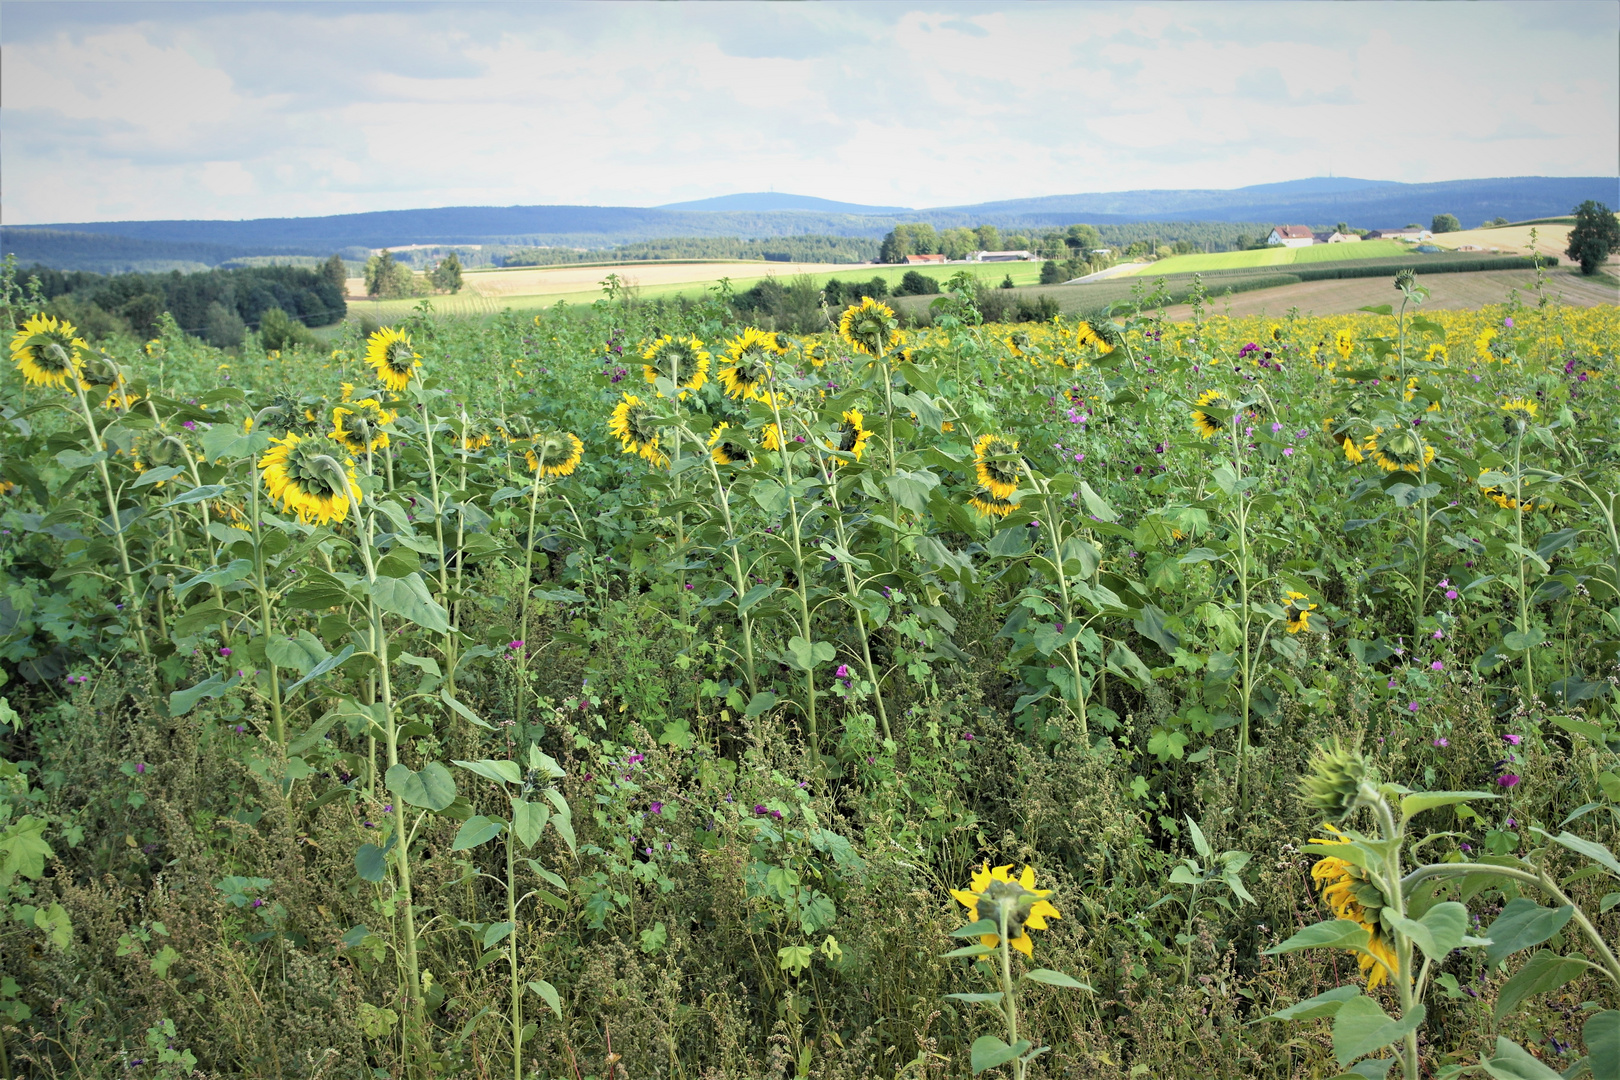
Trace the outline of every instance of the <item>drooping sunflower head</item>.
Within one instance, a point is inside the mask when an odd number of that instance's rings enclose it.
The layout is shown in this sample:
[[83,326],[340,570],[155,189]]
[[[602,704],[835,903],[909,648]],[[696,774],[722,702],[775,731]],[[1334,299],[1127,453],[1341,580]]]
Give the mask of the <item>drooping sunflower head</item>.
[[1008,334],[1004,342],[1010,352],[1016,357],[1022,358],[1028,356],[1033,347],[1033,340],[1028,332],[1020,330]]
[[297,430],[304,434],[303,406],[287,394],[275,394],[265,407],[258,410],[250,418],[253,429],[265,431],[274,436],[279,436],[291,430]]
[[653,411],[636,396],[625,392],[620,403],[614,408],[609,421],[610,432],[621,442],[624,453],[636,453],[657,468],[668,464],[668,457],[660,448],[660,438],[658,430],[652,421]]
[[581,462],[583,454],[583,442],[571,432],[555,432],[536,436],[525,456],[529,469],[538,472],[542,478],[553,478],[571,475]]
[[153,429],[139,435],[130,449],[131,465],[137,473],[143,473],[150,469],[182,464],[185,458],[184,446],[178,436]]
[[328,438],[317,436],[302,437],[290,431],[284,438],[276,439],[258,462],[270,498],[304,522],[319,525],[342,520],[349,512],[351,502],[358,504],[362,497],[351,458],[343,446]]
[[87,347],[79,351],[80,366],[79,385],[86,393],[103,398],[105,407],[110,409],[125,408],[137,398],[128,392],[127,381],[121,367],[109,356],[101,350]]
[[1201,394],[1195,403],[1198,407],[1193,410],[1190,415],[1194,422],[1194,427],[1202,439],[1206,440],[1227,430],[1227,420],[1204,411],[1205,407],[1229,411],[1235,410],[1236,405],[1218,390],[1208,390]]
[[898,341],[898,324],[893,310],[867,295],[857,304],[846,308],[839,320],[839,334],[852,348],[875,357],[886,354]]
[[652,385],[661,376],[676,384],[681,389],[680,398],[685,399],[686,392],[700,389],[706,383],[712,357],[703,347],[703,342],[694,336],[674,336],[666,334],[656,339],[643,351],[643,371],[646,382]]
[[1413,288],[1415,284],[1415,271],[1411,268],[1403,268],[1397,271],[1394,280],[1394,286],[1397,290],[1405,292]]
[[1347,460],[1353,464],[1359,464],[1364,461],[1365,457],[1352,437],[1346,435],[1343,439],[1342,446]]
[[535,435],[535,427],[527,418],[520,416],[507,416],[500,419],[494,426],[508,445],[526,443],[533,439]]
[[1434,460],[1435,449],[1410,428],[1402,427],[1390,433],[1377,428],[1363,443],[1363,450],[1370,454],[1378,465],[1387,472],[1400,471],[1418,473]]
[[83,368],[83,356],[90,348],[69,322],[37,313],[28,319],[15,334],[10,344],[11,358],[28,384],[68,389],[68,377],[79,377]]
[[974,443],[975,471],[979,484],[998,500],[1006,500],[1017,489],[1021,474],[1017,440],[994,434],[984,434]]
[[1424,358],[1424,362],[1435,363],[1446,363],[1448,356],[1446,345],[1437,343],[1428,345]]
[[[1323,901],[1338,918],[1356,923],[1368,932],[1369,940],[1366,952],[1357,951],[1358,964],[1368,981],[1368,990],[1374,989],[1398,970],[1398,961],[1393,943],[1383,930],[1381,916],[1387,901],[1382,892],[1366,871],[1349,860],[1330,855],[1321,859],[1313,866],[1312,875]],[[1328,846],[1347,845],[1351,842],[1330,823],[1322,830],[1329,835],[1309,840],[1313,844]]]
[[775,422],[765,425],[761,432],[762,444],[767,451],[782,451],[785,445],[781,430]]
[[999,497],[980,486],[968,500],[969,504],[987,517],[994,518],[1002,518],[1011,513],[1019,504],[1007,498]]
[[749,327],[726,344],[726,361],[719,370],[718,377],[728,396],[737,399],[766,400],[773,361],[786,351],[780,344],[777,335]]
[[1316,810],[1343,820],[1366,799],[1377,797],[1377,776],[1371,761],[1356,747],[1346,747],[1336,737],[1330,745],[1320,747],[1312,759],[1309,771],[1301,781],[1300,792],[1305,802]]
[[1499,409],[1504,414],[1503,423],[1506,433],[1511,436],[1522,435],[1534,421],[1539,410],[1539,404],[1532,399],[1521,397],[1506,401]]
[[453,437],[458,448],[467,452],[482,450],[487,448],[492,444],[495,425],[487,417],[479,416],[466,419],[463,428]]
[[1267,326],[1266,334],[1273,343],[1279,343],[1283,340],[1284,329],[1282,325],[1278,323],[1272,323]]
[[714,428],[707,442],[714,460],[720,464],[748,464],[752,457],[750,447],[743,432],[727,423],[722,422]]
[[1017,879],[1011,877],[1011,865],[991,868],[986,863],[973,873],[968,890],[951,890],[951,895],[969,911],[975,922],[987,921],[995,925],[997,932],[980,934],[981,944],[993,948],[1002,943],[1001,928],[1005,926],[1007,944],[1031,958],[1033,951],[1028,929],[1043,930],[1048,928],[1046,920],[1061,918],[1060,912],[1046,899],[1053,892],[1036,888],[1036,876],[1033,867],[1027,865]]
[[826,445],[831,449],[853,454],[857,461],[861,460],[866,443],[872,436],[873,432],[863,427],[863,414],[858,410],[851,409],[842,412],[842,424],[834,431],[834,438],[827,440]]
[[381,329],[373,333],[368,340],[365,361],[375,372],[379,381],[392,391],[399,392],[407,386],[412,376],[421,365],[421,357],[412,347],[409,335],[392,327]]
[[339,442],[352,453],[357,455],[386,448],[389,444],[389,436],[384,427],[397,418],[397,414],[385,408],[374,398],[368,398],[334,408],[332,415],[333,426],[328,436]]
[[827,362],[833,358],[833,352],[827,344],[820,342],[815,342],[807,347],[804,351],[805,358],[809,361],[812,366],[818,369],[824,367]]
[[[1532,499],[1517,498],[1510,492],[1495,484],[1486,484],[1481,478],[1480,483],[1481,493],[1503,509],[1524,512],[1532,512],[1538,508],[1538,504]],[[1482,470],[1480,476],[1483,478],[1487,470]]]
[[1317,605],[1309,602],[1305,594],[1288,590],[1285,594],[1286,604],[1285,608],[1287,633],[1293,634],[1310,630],[1308,621],[1310,612],[1316,610]]

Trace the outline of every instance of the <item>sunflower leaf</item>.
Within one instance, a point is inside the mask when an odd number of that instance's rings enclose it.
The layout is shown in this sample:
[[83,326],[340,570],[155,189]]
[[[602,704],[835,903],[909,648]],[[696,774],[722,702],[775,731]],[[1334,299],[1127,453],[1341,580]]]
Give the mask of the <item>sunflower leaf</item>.
[[1276,1020],[1303,1020],[1336,1015],[1340,1008],[1346,1001],[1359,995],[1360,991],[1357,985],[1351,984],[1338,987],[1262,1018],[1261,1022]]
[[973,937],[998,934],[998,924],[990,919],[981,919],[950,932],[952,937]]
[[1048,985],[1072,989],[1091,991],[1091,987],[1062,972],[1038,967],[1027,972],[1021,978],[1031,981]]
[[1331,920],[1317,923],[1298,932],[1282,943],[1264,951],[1269,955],[1277,955],[1309,948],[1344,948],[1365,951],[1369,943],[1368,931],[1357,923],[1347,920]]
[[958,958],[983,956],[994,952],[996,947],[977,944],[956,949],[942,955],[942,958]]
[[945,997],[970,1003],[983,1003],[990,1004],[999,1003],[1005,995],[1001,991],[992,993],[953,993],[944,995]]
[[1333,1029],[1333,1044],[1335,1056],[1341,1067],[1349,1065],[1354,1060],[1398,1041],[1421,1025],[1426,1013],[1425,1005],[1416,1004],[1399,1019],[1390,1018],[1372,998],[1358,995],[1345,1002],[1337,1012]]
[[986,1035],[980,1037],[973,1042],[970,1053],[972,1071],[974,1075],[1014,1060],[1030,1048],[1032,1044],[1027,1040],[1021,1040],[1010,1046],[1001,1039],[994,1036]]
[[366,586],[373,599],[382,610],[402,617],[432,632],[448,633],[450,628],[446,611],[432,597],[419,573],[414,572],[400,578],[380,577]]

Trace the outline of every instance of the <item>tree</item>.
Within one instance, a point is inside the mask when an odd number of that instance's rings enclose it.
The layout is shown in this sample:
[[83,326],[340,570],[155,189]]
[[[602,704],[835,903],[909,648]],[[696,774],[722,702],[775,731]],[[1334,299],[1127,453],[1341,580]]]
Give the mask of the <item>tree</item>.
[[1460,221],[1455,215],[1448,213],[1442,213],[1434,216],[1431,223],[1430,231],[1437,234],[1460,231],[1462,227]]
[[876,276],[862,287],[862,294],[877,299],[881,299],[889,295],[889,288],[887,280],[879,276]]
[[260,340],[264,350],[283,350],[296,345],[312,345],[316,340],[303,324],[294,319],[279,307],[272,307],[262,313],[260,323]]
[[977,238],[973,230],[959,226],[944,231],[940,236],[940,250],[949,260],[956,261],[963,260],[977,248]]
[[999,287],[1002,289],[1012,289],[1016,287],[1011,276],[1010,273],[1005,276]]
[[1347,222],[1340,221],[1336,224],[1335,231],[1342,235],[1348,235],[1351,231]]
[[219,348],[233,348],[241,345],[245,337],[246,329],[244,322],[235,310],[216,301],[209,304],[206,313],[205,337],[209,344]]
[[999,230],[994,225],[981,225],[975,230],[976,238],[980,250],[1002,250]]
[[1075,256],[1089,260],[1089,253],[1103,246],[1101,235],[1096,228],[1088,224],[1075,224],[1068,227],[1065,234],[1065,243]]
[[904,274],[899,285],[895,291],[895,295],[900,296],[930,295],[936,294],[940,291],[937,283],[934,278],[923,274],[915,270],[911,270]]
[[1494,227],[1506,226],[1510,222],[1504,217],[1498,216],[1485,223],[1487,226]]
[[1582,274],[1589,276],[1596,274],[1602,264],[1613,251],[1620,250],[1620,223],[1608,206],[1593,200],[1587,200],[1574,210],[1575,224],[1569,235],[1569,244],[1565,254],[1580,263]]
[[338,291],[341,296],[347,292],[347,269],[341,255],[334,253],[321,267],[321,276],[332,284]]
[[127,319],[133,331],[144,340],[156,337],[158,319],[165,309],[165,300],[163,296],[148,292],[137,295],[119,306],[117,313]]
[[410,296],[414,291],[413,276],[408,266],[399,263],[388,249],[384,249],[381,253],[368,259],[364,273],[367,296],[386,298]]
[[908,255],[913,253],[910,246],[911,239],[909,230],[902,225],[890,230],[885,236],[880,249],[878,261],[893,264],[904,263]]
[[456,254],[452,252],[438,263],[429,276],[430,283],[438,290],[457,294],[462,286],[462,267]]
[[1061,271],[1054,260],[1048,260],[1043,263],[1040,276],[1039,283],[1043,285],[1057,284],[1065,280]]

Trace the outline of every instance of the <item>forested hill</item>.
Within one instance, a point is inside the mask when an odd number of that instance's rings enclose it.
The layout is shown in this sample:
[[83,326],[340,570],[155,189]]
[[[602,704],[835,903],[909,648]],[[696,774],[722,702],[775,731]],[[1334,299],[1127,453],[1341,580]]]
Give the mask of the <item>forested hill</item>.
[[1409,184],[1347,178],[1318,178],[1228,190],[1150,190],[1054,196],[891,213],[850,213],[827,208],[850,206],[802,196],[726,197],[693,205],[739,206],[782,205],[783,198],[821,209],[688,209],[582,206],[451,207],[302,218],[271,218],[241,221],[141,221],[15,226],[0,229],[0,251],[57,268],[106,271],[174,265],[209,266],[244,256],[278,254],[364,256],[366,249],[426,244],[455,245],[485,244],[599,249],[676,237],[731,237],[749,240],[792,236],[881,237],[899,222],[927,222],[941,228],[990,224],[1004,228],[1168,221],[1330,223],[1344,221],[1368,229],[1427,222],[1437,213],[1453,213],[1469,226],[1498,216],[1517,221],[1566,213],[1587,198],[1620,205],[1620,179],[1609,177],[1520,177]]

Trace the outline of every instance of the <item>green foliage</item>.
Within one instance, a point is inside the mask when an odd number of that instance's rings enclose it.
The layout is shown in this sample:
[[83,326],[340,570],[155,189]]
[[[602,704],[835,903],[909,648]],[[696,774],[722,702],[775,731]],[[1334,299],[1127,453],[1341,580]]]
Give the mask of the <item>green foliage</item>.
[[1430,231],[1436,234],[1461,231],[1462,225],[1456,215],[1448,213],[1441,213],[1433,216],[1431,224]]
[[1608,207],[1596,201],[1587,200],[1574,210],[1575,223],[1570,233],[1566,255],[1581,264],[1582,273],[1589,276],[1595,274],[1610,254],[1620,249],[1620,221]]

